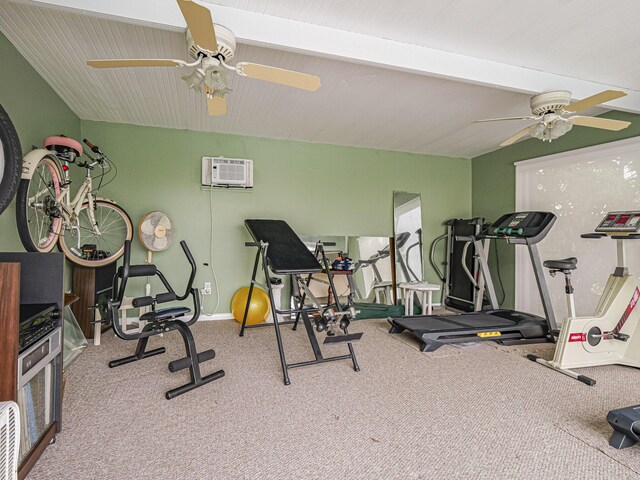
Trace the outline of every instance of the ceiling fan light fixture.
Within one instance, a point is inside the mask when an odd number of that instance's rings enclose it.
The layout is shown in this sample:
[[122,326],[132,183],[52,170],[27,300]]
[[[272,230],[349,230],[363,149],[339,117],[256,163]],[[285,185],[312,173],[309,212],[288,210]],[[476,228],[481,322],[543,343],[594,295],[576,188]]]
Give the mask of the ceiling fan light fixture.
[[201,68],[194,68],[193,72],[189,75],[182,76],[182,79],[186,81],[189,87],[197,91],[201,91],[202,84],[205,80],[206,76],[206,72]]
[[538,123],[531,129],[530,134],[532,137],[545,141],[546,137],[545,133],[547,129],[547,127],[542,123]]
[[570,131],[573,127],[573,123],[569,121],[564,120],[557,121],[552,125],[551,134],[551,140],[556,139],[564,135]]
[[230,78],[227,70],[222,69],[219,67],[212,67],[207,70],[204,80],[205,85],[211,89],[216,91],[229,90]]
[[540,123],[535,125],[531,130],[530,135],[533,137],[541,140],[550,142],[566,134],[572,129],[573,125],[571,122],[559,119],[549,124]]

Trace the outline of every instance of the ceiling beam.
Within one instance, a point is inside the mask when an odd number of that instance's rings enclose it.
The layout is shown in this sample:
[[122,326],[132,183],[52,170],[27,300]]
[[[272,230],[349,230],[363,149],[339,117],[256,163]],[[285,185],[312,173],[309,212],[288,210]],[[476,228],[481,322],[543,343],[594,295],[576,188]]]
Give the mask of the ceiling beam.
[[[215,21],[231,29],[240,43],[265,47],[369,65],[383,68],[448,79],[530,94],[551,90],[571,90],[574,99],[581,99],[607,89],[621,89],[627,92],[627,96],[605,104],[609,108],[640,114],[640,92],[623,87],[595,82],[425,47],[247,11],[208,3],[201,3],[212,10]],[[180,30],[187,27],[176,2],[170,0],[140,0],[118,1],[90,0],[11,0],[20,3],[71,11],[82,14],[172,30]]]

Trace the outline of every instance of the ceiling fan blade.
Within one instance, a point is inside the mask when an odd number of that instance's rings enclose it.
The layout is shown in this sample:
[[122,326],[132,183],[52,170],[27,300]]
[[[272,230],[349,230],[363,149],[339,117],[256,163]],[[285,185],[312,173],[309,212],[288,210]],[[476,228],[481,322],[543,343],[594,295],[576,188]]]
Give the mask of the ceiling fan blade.
[[563,108],[564,111],[569,112],[577,112],[604,103],[620,98],[627,95],[624,91],[607,90],[571,104]]
[[618,131],[627,128],[632,122],[597,117],[581,116],[574,116],[567,119],[575,125],[614,131]]
[[507,117],[499,118],[485,119],[475,120],[471,123],[480,123],[497,121],[512,120],[531,120],[538,119],[538,117],[532,116],[524,116],[522,117]]
[[309,91],[316,91],[320,86],[320,78],[316,76],[275,67],[245,62],[239,62],[236,66],[237,72],[241,75],[253,78],[280,84]]
[[207,95],[207,102],[208,112],[210,116],[221,116],[227,114],[227,106],[225,97]]
[[200,47],[211,52],[217,52],[218,46],[211,11],[206,7],[198,4],[190,0],[176,0],[185,19],[194,41]]
[[531,130],[535,127],[535,124],[534,124],[523,129],[512,136],[500,144],[500,147],[502,147],[510,145],[514,143],[524,137],[530,134]]
[[104,60],[91,60],[87,61],[87,65],[96,68],[108,68],[131,67],[176,67],[185,65],[187,63],[181,60],[163,59],[120,59],[116,60],[110,59]]

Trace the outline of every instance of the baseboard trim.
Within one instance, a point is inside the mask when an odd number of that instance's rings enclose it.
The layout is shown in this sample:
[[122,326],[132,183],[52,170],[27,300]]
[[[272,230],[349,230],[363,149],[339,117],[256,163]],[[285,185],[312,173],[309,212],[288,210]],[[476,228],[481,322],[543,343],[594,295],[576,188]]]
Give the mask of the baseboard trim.
[[217,313],[210,315],[201,314],[198,320],[199,321],[206,321],[229,320],[234,320],[234,318],[233,313],[229,312],[227,313]]
[[[221,313],[217,313],[210,315],[201,314],[198,321],[209,321],[230,320],[234,320],[234,315],[230,312],[225,312]],[[128,324],[133,322],[138,323],[138,317],[130,317],[126,320]],[[440,303],[432,303],[432,307],[439,307],[443,305]]]

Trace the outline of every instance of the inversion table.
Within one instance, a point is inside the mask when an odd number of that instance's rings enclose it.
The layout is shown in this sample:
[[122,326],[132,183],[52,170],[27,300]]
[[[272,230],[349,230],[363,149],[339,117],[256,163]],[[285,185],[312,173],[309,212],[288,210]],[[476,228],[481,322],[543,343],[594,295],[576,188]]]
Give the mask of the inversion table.
[[[359,369],[352,343],[362,338],[362,333],[348,334],[348,326],[355,313],[353,309],[344,311],[340,305],[333,281],[333,277],[326,258],[322,242],[317,242],[314,254],[310,251],[286,222],[279,220],[250,219],[245,221],[245,225],[255,242],[245,242],[246,246],[257,247],[249,293],[239,336],[244,336],[245,329],[269,326],[274,326],[283,373],[285,386],[290,384],[288,369],[293,368],[340,360],[351,359],[355,372]],[[293,330],[297,329],[301,317],[316,359],[294,363],[287,363],[280,330],[280,324],[293,324]],[[261,258],[266,285],[270,301],[273,323],[264,323],[253,325],[246,325],[248,311]],[[280,306],[275,304],[270,274],[290,275],[302,293],[296,300],[296,309],[282,310]],[[333,298],[333,303],[324,306],[313,296],[308,287],[312,274],[326,273]],[[327,331],[327,336],[323,344],[340,343],[347,343],[348,353],[330,357],[324,357],[315,332]],[[278,318],[278,314],[295,315],[295,320],[281,322]],[[311,300],[312,306],[304,306],[307,297]],[[315,328],[312,322],[311,315],[315,320]]]

